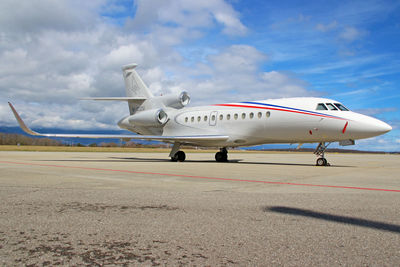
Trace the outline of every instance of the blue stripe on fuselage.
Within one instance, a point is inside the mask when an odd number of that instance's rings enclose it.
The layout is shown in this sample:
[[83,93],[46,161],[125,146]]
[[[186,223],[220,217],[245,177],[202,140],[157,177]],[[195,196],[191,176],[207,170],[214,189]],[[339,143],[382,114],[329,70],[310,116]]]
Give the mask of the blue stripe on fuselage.
[[255,102],[241,102],[239,103],[253,104],[267,106],[279,108],[282,108],[292,110],[304,112],[310,113],[318,115],[329,116],[341,119],[343,119],[343,118],[329,114],[327,114],[311,111],[300,109],[288,107],[276,105],[263,103]]

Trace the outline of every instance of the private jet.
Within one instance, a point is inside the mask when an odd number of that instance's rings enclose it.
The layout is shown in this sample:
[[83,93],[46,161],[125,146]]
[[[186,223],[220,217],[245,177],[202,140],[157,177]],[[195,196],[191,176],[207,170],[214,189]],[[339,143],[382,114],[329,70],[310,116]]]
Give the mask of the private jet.
[[265,144],[279,144],[283,143],[298,144],[299,148],[305,143],[318,143],[314,153],[317,157],[316,166],[329,166],[324,153],[330,143],[337,142],[342,146],[355,145],[355,140],[373,137],[389,132],[392,128],[384,122],[374,118],[351,111],[341,103],[332,99],[308,97],[273,99],[233,103],[215,104],[207,106],[187,107],[190,101],[190,97],[186,91],[176,94],[154,96],[149,90],[136,71],[137,64],[130,64],[122,67],[123,76],[125,81],[126,97],[106,97],[82,98],[86,100],[109,101],[122,101],[127,102],[130,114],[119,121],[118,126],[123,129],[136,133],[136,135],[72,134],[61,134],[39,133],[28,128],[11,103],[9,105],[21,128],[30,135],[50,137],[85,138],[108,138],[128,140],[135,139],[160,141],[173,144],[169,155],[172,161],[184,162],[186,158],[185,153],[179,148],[183,145],[188,145],[200,147],[217,147],[221,149],[214,155],[217,162],[228,162],[228,148],[243,147]]

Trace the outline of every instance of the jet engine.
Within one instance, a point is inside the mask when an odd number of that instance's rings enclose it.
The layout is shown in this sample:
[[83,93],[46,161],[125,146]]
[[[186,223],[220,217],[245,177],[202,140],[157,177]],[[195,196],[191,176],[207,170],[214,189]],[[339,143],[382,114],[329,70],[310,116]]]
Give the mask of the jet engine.
[[147,110],[138,112],[135,114],[128,117],[128,120],[131,124],[139,126],[161,126],[165,124],[168,120],[168,116],[166,112],[162,109],[150,109],[152,110]]
[[174,108],[179,109],[185,107],[190,101],[190,97],[186,91],[184,91],[179,94],[180,95],[171,94],[163,96],[159,96],[155,98],[157,98],[157,101],[161,101],[165,106]]

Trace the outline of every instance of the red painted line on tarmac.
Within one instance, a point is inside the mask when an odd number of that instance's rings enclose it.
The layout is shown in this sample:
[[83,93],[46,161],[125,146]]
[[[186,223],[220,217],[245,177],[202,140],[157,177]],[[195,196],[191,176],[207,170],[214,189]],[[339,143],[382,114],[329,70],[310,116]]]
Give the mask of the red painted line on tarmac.
[[308,184],[285,182],[266,181],[258,180],[237,179],[227,178],[212,177],[202,176],[198,176],[178,174],[164,173],[149,172],[145,172],[125,170],[112,169],[98,168],[84,167],[76,166],[56,165],[48,164],[30,163],[18,162],[4,161],[0,161],[0,163],[22,165],[27,165],[47,167],[67,168],[74,169],[92,170],[101,171],[112,172],[131,173],[138,174],[155,175],[176,177],[180,177],[198,179],[218,180],[223,181],[247,182],[252,183],[270,184],[287,185],[298,186],[321,187],[347,189],[362,190],[375,191],[396,192],[400,193],[400,190],[390,189],[370,188],[347,186],[324,185],[312,184]]

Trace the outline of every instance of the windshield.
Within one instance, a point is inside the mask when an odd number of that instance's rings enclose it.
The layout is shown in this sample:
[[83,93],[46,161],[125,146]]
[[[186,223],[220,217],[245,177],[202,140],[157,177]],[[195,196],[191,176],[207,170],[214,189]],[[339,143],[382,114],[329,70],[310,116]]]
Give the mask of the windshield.
[[331,103],[326,103],[326,104],[330,110],[334,110],[337,111],[338,109]]
[[346,108],[346,107],[339,103],[334,103],[335,106],[342,111],[348,111],[350,110]]
[[326,106],[322,103],[319,103],[317,106],[316,110],[328,110]]

